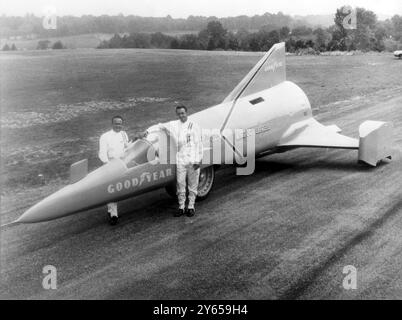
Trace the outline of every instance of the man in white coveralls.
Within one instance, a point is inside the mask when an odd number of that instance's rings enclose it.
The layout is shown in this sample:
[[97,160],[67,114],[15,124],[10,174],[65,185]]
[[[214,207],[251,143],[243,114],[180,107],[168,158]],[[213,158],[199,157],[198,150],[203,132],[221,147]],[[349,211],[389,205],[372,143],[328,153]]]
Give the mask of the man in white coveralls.
[[[104,164],[115,158],[121,158],[124,154],[125,149],[129,142],[126,132],[122,130],[123,126],[123,118],[120,116],[114,116],[112,119],[112,129],[103,134],[100,138],[99,145],[99,158]],[[109,221],[111,225],[115,225],[118,220],[118,214],[117,203],[113,202],[112,203],[108,203],[107,207],[109,215]]]
[[[176,108],[176,113],[178,120],[172,121],[165,125],[163,124],[159,124],[159,128],[165,131],[175,139],[177,146],[176,162],[177,168],[176,172],[177,186],[177,192],[179,207],[179,209],[174,216],[178,217],[186,214],[190,217],[195,215],[195,200],[197,195],[201,162],[203,154],[202,137],[200,127],[194,122],[188,119],[186,106],[182,105],[178,105]],[[188,181],[188,206],[186,211],[185,209],[186,197],[186,187]]]

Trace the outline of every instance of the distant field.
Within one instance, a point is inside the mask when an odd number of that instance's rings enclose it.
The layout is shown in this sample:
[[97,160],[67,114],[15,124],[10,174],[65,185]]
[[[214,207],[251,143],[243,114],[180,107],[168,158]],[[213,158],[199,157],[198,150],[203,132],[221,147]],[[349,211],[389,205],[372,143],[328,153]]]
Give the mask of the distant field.
[[[182,101],[190,107],[192,113],[220,102],[258,60],[262,54],[256,53],[123,49],[119,50],[87,50],[33,51],[0,54],[1,70],[1,154],[2,195],[38,186],[38,173],[44,174],[48,182],[62,181],[66,178],[69,166],[72,162],[89,157],[91,169],[99,164],[96,155],[99,135],[109,128],[110,117],[118,112],[126,118],[127,131],[131,134],[138,130],[142,130],[154,123],[171,119],[174,115],[172,106],[175,101]],[[402,62],[393,58],[391,54],[367,54],[369,55],[327,57],[315,56],[287,57],[288,79],[294,81],[305,90],[315,111],[321,106],[330,104],[335,109],[337,101],[366,98],[383,89],[401,89],[400,77],[402,69]]]
[[[38,41],[43,40],[49,40],[52,44],[55,42],[60,40],[66,48],[71,49],[79,49],[96,48],[104,40],[109,40],[114,34],[100,33],[96,33],[92,34],[86,34],[70,36],[59,37],[55,37],[32,39],[11,40],[7,39],[0,39],[0,49],[6,44],[10,45],[15,44],[18,50],[36,50]],[[194,34],[199,32],[197,31],[165,31],[164,34],[175,37],[184,35],[185,34]]]
[[36,39],[16,40],[0,39],[0,46],[1,48],[6,44],[10,45],[15,44],[18,50],[36,50],[38,41],[43,40],[48,40],[51,42],[50,46],[55,42],[60,40],[66,48],[71,49],[76,49],[95,48],[104,40],[108,40],[114,35],[110,34],[103,34],[100,33],[96,34],[87,34],[71,36],[59,37],[40,38]]

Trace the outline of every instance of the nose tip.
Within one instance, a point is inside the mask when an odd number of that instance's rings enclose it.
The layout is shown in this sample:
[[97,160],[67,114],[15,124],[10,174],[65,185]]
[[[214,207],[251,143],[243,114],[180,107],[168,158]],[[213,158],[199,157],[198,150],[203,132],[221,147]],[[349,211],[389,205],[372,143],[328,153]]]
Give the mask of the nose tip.
[[30,208],[21,215],[17,220],[18,222],[25,223],[31,223],[47,221],[65,215],[66,211],[68,208],[68,200],[71,196],[71,192],[67,186],[46,198],[41,201]]
[[32,223],[41,221],[38,218],[40,215],[41,210],[39,209],[38,208],[39,202],[38,204],[30,208],[21,215],[16,221],[16,222],[21,223]]
[[103,167],[97,169],[81,180],[73,184],[68,185],[44,199],[26,211],[17,221],[23,223],[31,223],[47,221],[85,210],[108,201],[111,195],[107,193],[107,184],[116,177],[123,175],[127,169],[123,161],[116,161]]

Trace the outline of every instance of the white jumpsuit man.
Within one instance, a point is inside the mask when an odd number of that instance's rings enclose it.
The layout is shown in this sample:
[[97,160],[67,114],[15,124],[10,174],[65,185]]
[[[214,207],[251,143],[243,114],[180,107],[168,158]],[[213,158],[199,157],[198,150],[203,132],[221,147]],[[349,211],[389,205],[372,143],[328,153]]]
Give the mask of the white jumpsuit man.
[[[176,142],[177,151],[176,158],[176,162],[177,168],[176,172],[177,186],[177,193],[179,205],[179,209],[175,216],[180,216],[185,214],[192,217],[195,213],[195,200],[197,195],[201,161],[203,156],[202,137],[200,128],[195,122],[188,120],[187,113],[187,108],[183,105],[176,106],[176,113],[179,120],[169,122],[167,125],[159,124],[160,129],[165,130],[173,137]],[[186,197],[186,191],[187,181],[188,183],[188,205],[187,212],[185,209]]]
[[[129,142],[126,132],[122,130],[123,123],[123,119],[119,116],[115,116],[112,120],[112,130],[105,133],[100,137],[99,144],[99,158],[104,164],[115,158],[120,158],[124,155],[125,149]],[[117,203],[112,202],[107,204],[110,221],[110,224],[115,225],[118,220],[118,214]]]

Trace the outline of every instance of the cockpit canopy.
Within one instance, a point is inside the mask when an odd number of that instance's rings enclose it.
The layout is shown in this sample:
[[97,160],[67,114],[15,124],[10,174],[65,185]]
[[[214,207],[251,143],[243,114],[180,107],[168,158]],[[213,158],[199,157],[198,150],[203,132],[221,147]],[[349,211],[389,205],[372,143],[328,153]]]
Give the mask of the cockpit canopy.
[[122,159],[124,161],[128,168],[131,168],[154,160],[159,157],[161,161],[171,159],[167,156],[171,154],[175,155],[175,142],[170,139],[163,131],[159,130],[153,126],[148,129],[149,133],[146,138],[136,140],[128,146]]
[[130,168],[142,164],[152,161],[156,158],[156,151],[154,145],[145,139],[138,139],[129,145],[125,152],[122,160],[124,161],[128,168]]

